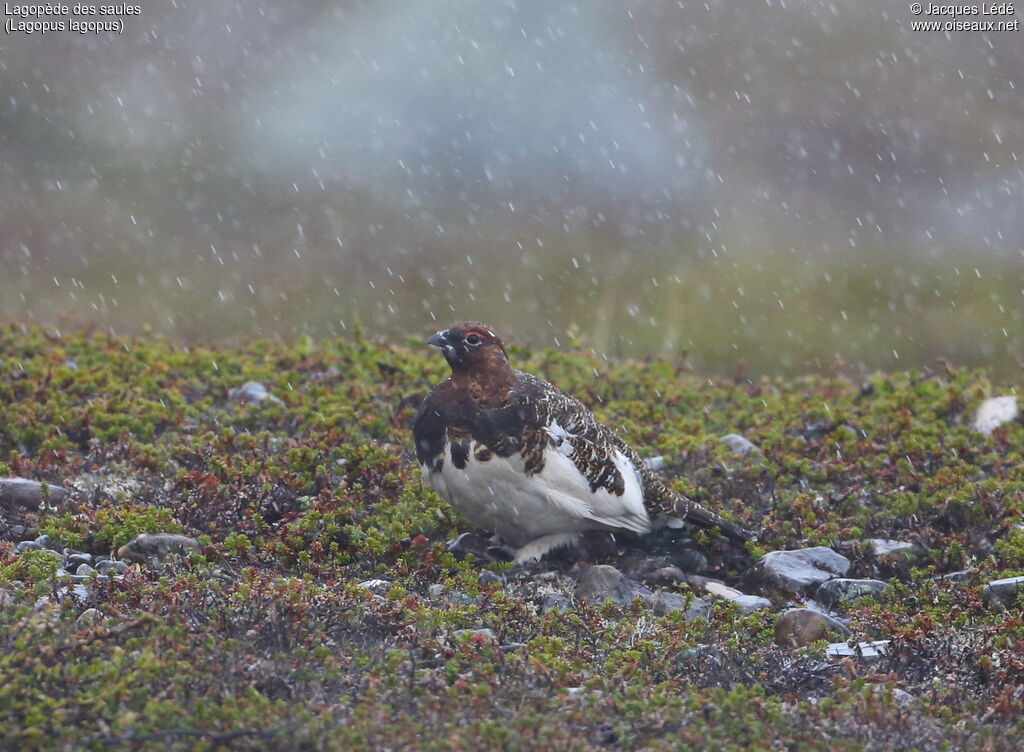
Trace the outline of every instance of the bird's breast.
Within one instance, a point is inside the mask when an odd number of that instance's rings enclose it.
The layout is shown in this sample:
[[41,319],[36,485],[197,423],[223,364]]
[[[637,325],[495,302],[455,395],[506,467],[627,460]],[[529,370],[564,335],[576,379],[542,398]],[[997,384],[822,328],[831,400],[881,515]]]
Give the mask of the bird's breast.
[[594,489],[573,458],[567,442],[552,442],[542,450],[543,462],[539,471],[529,471],[527,458],[519,453],[502,456],[480,442],[470,440],[456,441],[446,440],[443,451],[435,460],[421,463],[426,483],[472,523],[494,532],[508,543],[522,544],[543,535],[597,529],[623,529],[642,533],[650,531],[650,523],[643,501],[641,480],[624,455],[612,460],[623,480],[621,494],[602,487]]

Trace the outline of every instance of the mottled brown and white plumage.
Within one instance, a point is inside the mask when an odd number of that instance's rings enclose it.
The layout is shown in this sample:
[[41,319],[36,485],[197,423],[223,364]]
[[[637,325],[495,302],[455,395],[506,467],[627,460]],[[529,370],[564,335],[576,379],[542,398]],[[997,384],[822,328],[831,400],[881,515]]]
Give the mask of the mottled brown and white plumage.
[[703,528],[717,527],[728,538],[741,541],[749,537],[745,531],[696,503],[676,495],[611,429],[601,424],[585,406],[547,382],[511,368],[503,342],[494,331],[484,324],[467,321],[435,334],[426,342],[441,349],[453,372],[430,392],[420,407],[412,427],[417,455],[427,484],[471,522],[496,534],[501,541],[515,548],[517,563],[539,558],[554,547],[575,543],[580,533],[589,530],[628,531],[640,534],[651,532],[652,518],[662,514],[686,520]]

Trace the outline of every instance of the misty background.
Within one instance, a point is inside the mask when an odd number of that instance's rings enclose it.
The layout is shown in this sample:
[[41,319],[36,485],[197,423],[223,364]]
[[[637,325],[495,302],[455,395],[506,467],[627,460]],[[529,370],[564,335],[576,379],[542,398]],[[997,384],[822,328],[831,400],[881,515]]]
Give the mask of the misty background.
[[1024,351],[1024,32],[914,32],[908,3],[874,0],[723,2],[416,0],[408,2],[149,0],[119,35],[63,33],[0,36],[0,319],[21,323],[95,327],[124,334],[164,333],[184,341],[345,336],[355,325],[406,342],[462,318],[485,320],[515,342],[545,347],[577,336],[582,345],[610,355],[682,357],[701,373],[799,373],[837,367],[896,369],[932,365],[938,357],[1018,378]]

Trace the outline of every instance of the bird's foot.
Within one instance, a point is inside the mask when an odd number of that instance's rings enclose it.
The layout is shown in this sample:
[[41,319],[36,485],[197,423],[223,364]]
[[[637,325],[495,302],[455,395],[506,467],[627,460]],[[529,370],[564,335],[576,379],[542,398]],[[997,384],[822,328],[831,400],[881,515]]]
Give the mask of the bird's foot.
[[579,533],[557,533],[543,536],[534,540],[518,549],[513,559],[514,564],[520,565],[538,560],[547,553],[556,548],[564,546],[575,545],[579,539]]

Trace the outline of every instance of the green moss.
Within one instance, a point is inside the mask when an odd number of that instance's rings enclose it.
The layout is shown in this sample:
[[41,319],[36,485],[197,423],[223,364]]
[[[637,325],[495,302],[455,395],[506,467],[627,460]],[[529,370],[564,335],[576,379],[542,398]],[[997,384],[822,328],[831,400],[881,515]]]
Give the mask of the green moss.
[[[707,380],[674,361],[606,360],[586,350],[512,351],[517,363],[579,396],[647,455],[663,454],[672,486],[761,533],[748,553],[876,537],[915,540],[924,553],[911,569],[883,573],[893,581],[884,595],[847,605],[856,639],[891,639],[890,655],[878,666],[826,662],[818,645],[794,652],[774,645],[774,615],[716,604],[707,618],[687,622],[679,612],[658,618],[640,602],[628,607],[575,605],[565,613],[538,609],[537,583],[506,565],[493,565],[508,584],[480,584],[480,567],[447,552],[444,541],[471,527],[420,482],[408,431],[419,400],[446,369],[442,361],[416,344],[379,342],[358,331],[346,340],[212,347],[7,327],[0,330],[0,351],[19,368],[0,369],[0,473],[38,478],[78,488],[64,508],[28,517],[58,545],[105,555],[142,532],[182,532],[200,539],[203,552],[159,570],[131,569],[121,582],[88,582],[88,605],[68,596],[52,555],[0,547],[0,683],[0,749],[470,749],[583,750],[607,745],[651,749],[930,749],[1018,745],[1024,738],[1022,613],[986,608],[979,595],[987,579],[1024,573],[1024,539],[1018,526],[1024,507],[1024,427],[1012,423],[983,438],[968,426],[982,398],[1008,392],[982,372],[951,369],[874,375],[857,381],[826,375],[795,379]],[[742,568],[724,541],[696,535],[714,573],[734,583]],[[252,378],[282,401],[231,405],[229,391]],[[759,445],[760,454],[737,458],[718,439],[737,432]],[[877,574],[875,561],[856,543],[849,549],[855,577]],[[545,563],[563,590],[575,564],[556,559]],[[976,573],[962,585],[934,577],[967,566]],[[105,621],[75,623],[84,605],[98,607]],[[912,706],[897,707],[892,692],[899,687],[917,698]],[[372,591],[357,584],[373,578],[391,583]],[[426,597],[433,584],[445,585],[446,595]]]

